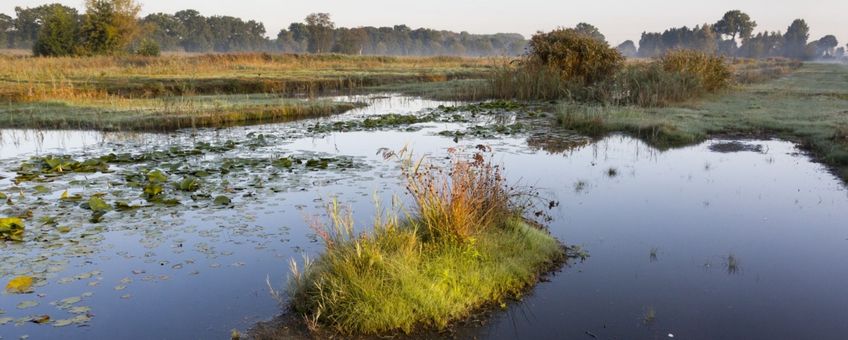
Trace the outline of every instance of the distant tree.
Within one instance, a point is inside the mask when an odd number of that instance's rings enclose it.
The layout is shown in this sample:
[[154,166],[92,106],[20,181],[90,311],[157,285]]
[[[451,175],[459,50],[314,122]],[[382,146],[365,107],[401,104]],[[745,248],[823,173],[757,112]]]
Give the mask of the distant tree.
[[127,52],[129,46],[142,32],[137,18],[140,11],[140,6],[132,0],[86,0],[86,13],[80,29],[80,37],[83,51],[89,54],[118,54]]
[[607,43],[605,37],[598,28],[592,25],[587,23],[581,22],[576,25],[574,29],[577,33],[585,35],[591,38],[595,39],[604,43]]
[[804,59],[806,57],[807,45],[807,41],[809,38],[809,27],[804,19],[795,19],[784,34],[784,41],[783,45],[784,53],[783,53],[785,57],[800,59]]
[[337,33],[338,38],[333,51],[346,54],[362,54],[364,50],[365,46],[368,42],[368,33],[362,28],[354,28],[352,29],[340,29]]
[[206,18],[204,17],[196,10],[189,9],[176,12],[175,16],[184,29],[184,34],[180,43],[184,50],[190,52],[204,52],[212,49],[212,33]]
[[749,15],[738,10],[733,10],[725,13],[722,19],[717,22],[714,26],[715,33],[731,36],[731,40],[736,40],[737,36],[743,39],[747,39],[751,34],[758,24],[754,21],[752,21]]
[[12,39],[12,35],[10,34],[14,26],[14,22],[13,18],[5,14],[0,13],[0,48],[11,47]]
[[837,38],[833,35],[826,35],[817,41],[818,54],[818,56],[833,57],[835,52],[835,48],[839,45]]
[[834,56],[836,58],[843,58],[845,55],[845,49],[844,47],[840,47],[836,49]]
[[707,53],[708,54],[714,54],[718,52],[718,37],[714,30],[713,26],[705,23],[701,26],[694,29],[690,40],[687,44],[687,48]]
[[635,44],[632,40],[626,40],[617,46],[616,48],[623,56],[628,57],[633,57],[637,56],[638,52],[638,51]]
[[666,49],[663,43],[662,34],[660,33],[653,33],[643,32],[640,39],[639,46],[639,56],[648,58],[652,57],[656,57],[662,54]]
[[306,17],[305,21],[309,32],[309,51],[313,53],[325,53],[330,51],[333,45],[333,32],[335,25],[332,21],[329,13],[312,13]]
[[52,12],[43,18],[36,42],[33,46],[33,53],[37,56],[67,56],[75,53],[75,48],[77,43],[76,39],[78,27],[76,13],[68,10],[60,6],[51,7]]
[[759,58],[772,57],[781,55],[781,50],[783,42],[783,35],[779,32],[761,32],[745,40],[736,54],[742,57],[753,58]]
[[53,13],[55,8],[60,8],[73,15],[75,18],[79,15],[76,9],[55,3],[29,8],[15,7],[16,18],[14,20],[14,37],[11,37],[13,47],[24,48],[31,48],[34,43],[38,38],[38,34],[45,18]]
[[166,50],[176,50],[180,47],[180,43],[186,34],[186,29],[178,18],[174,15],[162,13],[154,13],[146,16],[141,21],[150,38],[157,42],[161,49]]
[[734,56],[738,53],[739,47],[736,41],[732,39],[724,40],[720,39],[717,43],[717,54],[724,56]]

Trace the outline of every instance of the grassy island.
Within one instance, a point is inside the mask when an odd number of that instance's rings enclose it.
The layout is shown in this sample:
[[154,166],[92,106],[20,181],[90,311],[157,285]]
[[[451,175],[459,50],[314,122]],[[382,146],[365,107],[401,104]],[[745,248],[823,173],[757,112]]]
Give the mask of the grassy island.
[[314,262],[307,261],[302,269],[293,261],[289,293],[291,309],[305,319],[310,329],[345,334],[383,334],[401,332],[408,333],[419,328],[442,329],[486,306],[504,306],[508,299],[518,297],[537,282],[540,276],[558,267],[565,258],[565,248],[545,230],[522,218],[530,200],[506,186],[499,168],[486,161],[480,152],[465,160],[455,154],[448,170],[388,153],[400,159],[407,182],[407,188],[415,203],[416,210],[403,214],[396,210],[382,213],[375,219],[373,230],[368,233],[356,234],[350,212],[334,202],[329,209],[331,221],[327,224],[316,223],[313,227],[326,244],[325,252]]

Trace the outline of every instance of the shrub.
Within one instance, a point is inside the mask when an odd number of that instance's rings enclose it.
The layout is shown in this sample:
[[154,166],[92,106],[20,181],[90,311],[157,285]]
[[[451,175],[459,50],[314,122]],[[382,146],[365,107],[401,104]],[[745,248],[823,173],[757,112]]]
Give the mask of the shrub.
[[557,71],[562,79],[576,84],[589,85],[608,79],[619,70],[625,58],[619,52],[602,41],[580,33],[573,29],[558,29],[547,33],[538,33],[532,37],[529,43],[529,53],[527,63],[533,63],[547,66]]
[[160,56],[160,48],[159,44],[155,41],[150,39],[143,39],[140,43],[135,53],[142,56]]
[[602,41],[580,33],[573,29],[558,29],[547,33],[537,33],[530,41],[528,54],[517,60],[496,67],[491,76],[490,83],[493,97],[528,100],[547,100],[563,98],[575,98],[580,99],[586,97],[588,88],[609,79],[622,67],[624,59],[620,53]]

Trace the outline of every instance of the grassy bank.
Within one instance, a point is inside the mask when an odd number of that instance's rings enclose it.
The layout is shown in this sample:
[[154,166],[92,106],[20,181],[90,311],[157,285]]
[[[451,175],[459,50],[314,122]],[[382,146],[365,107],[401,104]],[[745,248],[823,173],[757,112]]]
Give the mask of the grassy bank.
[[844,179],[848,180],[848,66],[837,64],[805,64],[802,68],[785,77],[760,83],[741,86],[697,100],[666,107],[649,108],[630,106],[607,106],[572,103],[561,104],[558,109],[558,121],[563,126],[589,135],[598,136],[611,132],[626,132],[639,137],[658,147],[664,148],[692,144],[713,136],[736,135],[759,137],[774,136],[798,142],[824,163],[832,167]]
[[125,98],[147,98],[180,95],[267,93],[286,95],[315,95],[356,89],[361,87],[413,82],[432,82],[481,77],[492,64],[490,59],[450,57],[395,57],[323,55],[227,54],[217,55],[145,57],[84,57],[40,58],[0,55],[0,98],[4,101],[28,101],[118,96]]
[[188,127],[218,127],[250,123],[273,122],[338,113],[352,108],[356,104],[286,99],[292,97],[354,92],[364,88],[413,83],[424,84],[482,77],[492,64],[491,59],[450,57],[393,57],[326,55],[275,55],[254,53],[239,54],[148,57],[84,57],[38,58],[24,56],[0,55],[0,111],[0,128],[76,129],[165,131]]
[[185,128],[222,127],[250,124],[272,123],[341,113],[362,105],[358,103],[335,102],[330,100],[287,99],[272,95],[255,94],[249,95],[173,97],[145,99],[126,99],[120,98],[94,99],[83,101],[53,100],[30,103],[14,103],[0,107],[0,128],[60,129],[73,129],[111,131],[135,131],[164,132]]
[[387,334],[395,332],[409,333],[418,328],[444,329],[451,322],[468,316],[483,306],[504,304],[506,300],[518,296],[537,282],[539,276],[552,269],[565,258],[564,250],[560,243],[545,231],[530,224],[520,217],[522,208],[504,183],[498,168],[482,160],[483,155],[477,154],[468,161],[454,158],[449,175],[441,169],[407,159],[402,161],[410,193],[417,205],[409,219],[401,220],[397,211],[380,214],[368,234],[356,234],[351,214],[334,203],[330,209],[331,223],[313,227],[326,244],[325,252],[314,262],[301,269],[293,262],[289,292],[292,310],[304,319],[312,331],[347,334]]

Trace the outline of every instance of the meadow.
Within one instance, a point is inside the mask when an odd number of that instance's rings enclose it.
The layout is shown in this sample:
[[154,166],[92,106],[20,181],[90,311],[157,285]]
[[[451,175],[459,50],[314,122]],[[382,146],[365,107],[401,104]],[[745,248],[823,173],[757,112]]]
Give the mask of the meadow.
[[311,99],[318,96],[350,94],[367,87],[416,83],[424,83],[482,77],[493,63],[492,59],[449,57],[385,57],[330,55],[275,55],[254,53],[223,55],[176,55],[157,57],[124,56],[118,57],[85,57],[39,58],[0,54],[0,101],[8,104],[0,109],[0,118],[3,127],[165,131],[191,127],[218,127],[248,123],[269,122],[341,113],[358,105]]

